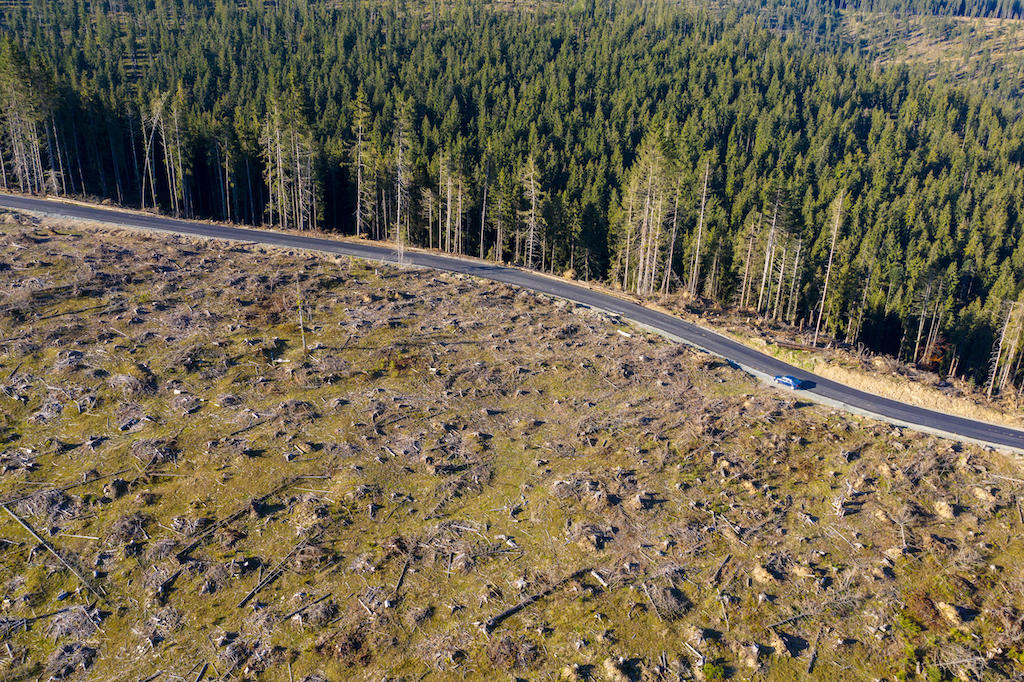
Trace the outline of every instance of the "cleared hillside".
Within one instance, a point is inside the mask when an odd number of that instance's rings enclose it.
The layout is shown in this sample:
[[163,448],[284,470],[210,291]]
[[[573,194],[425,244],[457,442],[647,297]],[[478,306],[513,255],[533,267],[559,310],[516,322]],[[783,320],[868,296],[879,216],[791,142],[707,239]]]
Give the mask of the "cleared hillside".
[[867,55],[881,65],[906,64],[922,68],[929,77],[983,90],[1013,96],[1019,95],[1024,84],[1024,21],[1012,19],[951,17],[913,14],[895,17],[892,13],[850,10],[842,12],[842,28],[845,35]]
[[442,679],[513,675],[528,679],[792,678],[808,673],[821,679],[1020,672],[1024,644],[1019,466],[1001,456],[835,414],[761,386],[717,360],[623,327],[608,317],[501,285],[339,259],[6,217],[0,228],[0,527],[0,678],[175,679]]

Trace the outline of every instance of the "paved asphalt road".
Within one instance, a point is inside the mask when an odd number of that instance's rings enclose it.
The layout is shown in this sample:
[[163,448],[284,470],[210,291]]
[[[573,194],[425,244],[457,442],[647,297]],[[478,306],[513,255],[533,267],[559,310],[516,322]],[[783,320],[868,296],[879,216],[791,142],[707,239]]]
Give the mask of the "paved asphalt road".
[[[477,276],[526,288],[618,314],[629,320],[679,338],[747,369],[769,375],[791,374],[812,385],[800,395],[810,394],[852,410],[873,415],[898,424],[1024,452],[1024,431],[941,413],[870,394],[804,371],[711,331],[669,315],[575,284],[517,268],[417,251],[405,251],[403,262],[411,265]],[[238,240],[290,248],[313,250],[380,261],[397,261],[395,249],[380,244],[337,241],[257,230],[222,226],[56,201],[0,194],[0,207],[12,208],[133,227],[218,239]]]

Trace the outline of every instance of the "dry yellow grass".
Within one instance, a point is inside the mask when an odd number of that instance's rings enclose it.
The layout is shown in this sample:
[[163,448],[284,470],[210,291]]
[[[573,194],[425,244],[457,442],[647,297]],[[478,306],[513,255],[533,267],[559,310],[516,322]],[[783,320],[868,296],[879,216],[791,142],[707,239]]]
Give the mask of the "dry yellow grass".
[[858,389],[917,406],[935,410],[945,413],[1024,429],[1024,416],[1005,412],[993,407],[977,403],[973,399],[952,397],[939,389],[912,381],[905,378],[886,375],[872,375],[863,371],[835,364],[826,360],[818,359],[812,363],[812,371],[822,376]]
[[[827,355],[814,356],[809,351],[789,350],[733,329],[726,332],[733,339],[818,375],[872,394],[952,415],[1000,424],[1016,428],[1024,428],[1024,415],[1020,411],[1004,409],[995,404],[985,404],[980,393],[964,395],[965,387],[958,387],[960,395],[951,394],[943,390],[886,369],[881,369],[877,372],[845,364],[836,351],[826,351]],[[884,358],[878,361],[885,364]]]

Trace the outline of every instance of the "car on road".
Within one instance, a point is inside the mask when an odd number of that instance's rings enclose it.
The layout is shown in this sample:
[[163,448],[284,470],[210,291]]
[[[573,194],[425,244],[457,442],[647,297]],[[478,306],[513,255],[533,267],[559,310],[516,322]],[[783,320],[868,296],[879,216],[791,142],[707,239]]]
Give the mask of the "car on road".
[[779,375],[774,377],[774,382],[780,385],[796,390],[803,388],[804,382],[796,377],[789,375]]

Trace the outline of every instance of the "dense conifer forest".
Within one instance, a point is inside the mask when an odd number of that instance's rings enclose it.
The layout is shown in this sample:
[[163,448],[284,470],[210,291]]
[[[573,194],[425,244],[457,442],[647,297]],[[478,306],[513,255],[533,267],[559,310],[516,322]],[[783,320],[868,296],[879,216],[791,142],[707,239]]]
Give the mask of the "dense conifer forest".
[[[843,4],[689,7],[667,2],[589,1],[527,5],[482,3],[145,0],[30,0],[0,9],[0,114],[3,187],[19,191],[96,197],[185,216],[347,233],[504,261],[611,284],[645,297],[679,293],[708,305],[738,306],[771,320],[820,328],[825,335],[1008,390],[1019,384],[1024,332],[1022,223],[1024,127],[1019,99],[931,78],[907,66],[879,68],[833,31]],[[994,17],[1019,17],[1019,1],[967,4],[940,2],[902,3],[900,11]]]

